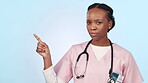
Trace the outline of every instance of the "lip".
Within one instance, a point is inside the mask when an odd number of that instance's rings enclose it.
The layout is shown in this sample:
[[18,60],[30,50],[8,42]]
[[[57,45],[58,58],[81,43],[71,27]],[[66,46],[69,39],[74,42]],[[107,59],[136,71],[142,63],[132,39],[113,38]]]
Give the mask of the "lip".
[[91,36],[94,37],[98,34],[95,33],[90,33]]

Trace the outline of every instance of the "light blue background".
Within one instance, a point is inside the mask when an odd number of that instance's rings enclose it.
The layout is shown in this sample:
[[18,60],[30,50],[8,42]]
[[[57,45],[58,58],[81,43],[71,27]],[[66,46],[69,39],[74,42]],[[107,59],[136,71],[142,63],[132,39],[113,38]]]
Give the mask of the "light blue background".
[[148,49],[148,29],[147,25],[148,15],[148,10],[147,12],[148,4],[147,6],[148,0],[72,0],[30,0],[1,0],[0,3],[0,83],[45,83],[44,77],[42,73],[43,66],[43,62],[42,57],[35,52],[37,40],[33,36],[34,32],[44,41],[49,45],[52,56],[54,66],[72,45],[79,43],[90,40],[90,38],[85,27],[85,23],[86,17],[87,7],[91,4],[95,2],[102,2],[107,4],[111,6],[114,10],[114,14],[116,22],[116,26],[114,28],[109,34],[110,39],[114,42],[120,45],[130,51],[133,55],[144,79],[144,83],[148,83],[147,74],[148,76],[148,65],[147,67],[148,59],[147,51]]

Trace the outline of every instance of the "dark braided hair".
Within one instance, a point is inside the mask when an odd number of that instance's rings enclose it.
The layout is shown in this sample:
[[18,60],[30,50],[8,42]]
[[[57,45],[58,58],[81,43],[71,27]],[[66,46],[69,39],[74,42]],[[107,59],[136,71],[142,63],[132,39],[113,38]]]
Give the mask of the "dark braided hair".
[[107,5],[102,3],[95,3],[93,4],[88,7],[88,11],[93,8],[97,8],[102,9],[106,11],[107,11],[107,17],[108,21],[111,21],[112,19],[112,25],[111,29],[108,30],[108,33],[115,25],[115,20],[113,14],[113,9]]

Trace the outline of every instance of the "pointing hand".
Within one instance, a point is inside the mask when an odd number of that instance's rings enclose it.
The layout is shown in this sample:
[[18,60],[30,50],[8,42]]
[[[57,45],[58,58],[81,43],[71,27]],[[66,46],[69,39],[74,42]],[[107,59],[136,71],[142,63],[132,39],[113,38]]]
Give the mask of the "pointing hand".
[[33,34],[36,39],[38,40],[36,52],[38,53],[44,58],[51,55],[50,54],[50,53],[48,45],[44,42],[42,42],[42,40],[35,34]]

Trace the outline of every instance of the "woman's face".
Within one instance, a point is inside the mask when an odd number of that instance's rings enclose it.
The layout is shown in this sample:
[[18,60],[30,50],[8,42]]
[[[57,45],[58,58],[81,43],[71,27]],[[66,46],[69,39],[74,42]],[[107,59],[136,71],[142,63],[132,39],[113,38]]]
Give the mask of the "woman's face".
[[93,40],[100,40],[106,38],[107,38],[107,33],[108,29],[110,29],[112,25],[112,21],[108,21],[107,16],[107,11],[106,11],[102,9],[97,8],[93,8],[89,10],[87,14],[87,29],[89,33],[89,34]]

